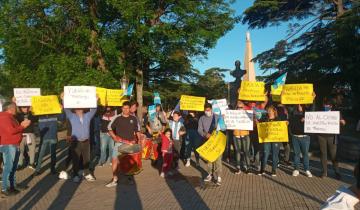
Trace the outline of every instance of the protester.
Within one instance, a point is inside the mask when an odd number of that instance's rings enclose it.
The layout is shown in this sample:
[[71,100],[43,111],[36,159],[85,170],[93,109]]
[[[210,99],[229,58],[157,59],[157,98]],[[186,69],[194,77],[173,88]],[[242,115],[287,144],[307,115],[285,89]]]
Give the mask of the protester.
[[118,180],[118,173],[119,173],[118,169],[119,161],[118,156],[122,154],[118,151],[122,144],[127,144],[131,145],[136,143],[136,136],[139,135],[139,130],[137,118],[134,116],[130,115],[130,102],[124,102],[122,108],[122,114],[119,116],[109,125],[112,128],[109,130],[109,134],[115,142],[113,149],[112,156],[112,171],[113,177],[111,181],[105,187],[113,187],[117,186]]
[[[320,154],[321,152],[320,158],[322,166],[322,173],[321,178],[327,177],[327,151],[329,150],[331,159],[335,173],[336,179],[341,179],[341,176],[336,156],[338,140],[338,135],[332,134],[318,134],[318,139],[320,147]],[[325,99],[323,102],[323,106],[322,111],[334,111],[335,109],[335,104],[333,100],[329,99]],[[341,117],[340,118],[340,125],[344,125],[346,124],[345,120]]]
[[158,135],[165,129],[164,125],[167,123],[166,114],[163,110],[162,112],[161,106],[162,105],[158,104],[156,106],[156,112],[154,117],[152,120],[151,116],[148,117],[149,121],[149,125],[147,125],[147,129],[149,133],[154,137],[152,138],[157,138]]
[[[288,142],[282,142],[283,148],[284,148],[284,152],[283,161],[282,161],[285,166],[291,166],[290,157],[291,148],[290,145],[290,141]],[[282,104],[277,104],[276,108],[277,110],[278,116],[280,121],[289,121],[289,116],[287,108]]]
[[174,142],[172,139],[172,130],[169,128],[164,131],[165,132],[160,134],[161,136],[161,140],[162,144],[161,148],[163,160],[161,172],[160,176],[164,178],[165,176],[169,175],[171,176],[172,174],[171,169],[174,153]]
[[3,112],[0,112],[0,152],[3,156],[4,166],[2,176],[2,183],[1,194],[5,196],[10,196],[19,193],[18,189],[22,186],[16,186],[16,182],[15,173],[17,168],[19,157],[19,146],[22,139],[22,132],[30,126],[31,122],[29,119],[25,119],[19,124],[17,120],[14,117],[16,113],[16,103],[5,102],[3,105]]
[[[265,174],[265,169],[267,164],[268,158],[269,154],[270,156],[270,150],[272,153],[272,170],[271,174],[272,176],[276,176],[276,171],[278,166],[279,158],[280,143],[276,142],[265,142],[264,144],[263,142],[264,152],[261,164],[261,169],[259,175],[261,175]],[[277,111],[275,107],[273,106],[269,106],[267,109],[268,116],[268,120],[266,121],[270,122],[279,121],[279,119]]]
[[195,154],[196,166],[200,166],[200,156],[196,149],[201,146],[201,140],[199,135],[197,131],[198,127],[198,120],[195,113],[196,112],[190,111],[185,120],[186,138],[186,144],[185,142],[186,147],[185,151],[186,165],[184,166],[188,167],[190,166],[191,154],[193,150]]
[[319,208],[322,210],[353,210],[355,209],[355,205],[359,203],[360,199],[360,158],[357,164],[354,169],[354,175],[356,180],[356,184],[351,185],[353,186],[347,187],[341,186],[337,191],[336,189],[336,193],[328,198],[326,202]]
[[90,166],[91,170],[94,170],[94,168],[97,162],[98,162],[101,155],[100,141],[101,141],[100,137],[101,123],[101,114],[99,111],[101,110],[97,110],[96,114],[94,116],[91,121],[90,126],[90,156],[91,162]]
[[16,118],[19,123],[20,123],[26,119],[30,119],[31,123],[23,132],[23,136],[22,140],[20,144],[20,153],[19,160],[18,164],[20,169],[25,167],[24,162],[24,154],[27,146],[28,150],[29,162],[28,168],[35,170],[35,162],[36,142],[36,138],[34,133],[35,129],[34,130],[34,125],[38,118],[34,116],[30,110],[30,107],[19,107],[19,113],[16,114]]
[[101,120],[100,137],[100,147],[101,149],[99,162],[98,166],[103,166],[106,162],[110,164],[111,164],[112,153],[114,144],[114,142],[108,132],[108,126],[111,121],[115,118],[116,114],[115,110],[110,107],[105,107],[104,114],[103,112]]
[[180,123],[181,116],[180,112],[175,111],[173,114],[173,119],[169,121],[169,126],[172,132],[172,138],[174,141],[174,153],[175,157],[174,158],[174,162],[175,168],[177,168],[178,170],[179,165],[178,163],[180,158],[182,157],[181,150],[182,152],[181,146],[182,148],[183,138],[182,138],[186,133],[186,131],[183,123],[181,121]]
[[58,121],[64,121],[64,116],[63,114],[59,115],[55,114],[56,115],[46,115],[40,116],[38,122],[39,122],[38,127],[39,125],[41,143],[40,150],[37,162],[36,169],[34,174],[36,175],[40,175],[41,166],[43,158],[46,152],[47,148],[49,148],[50,152],[51,162],[50,166],[51,170],[51,174],[56,174],[56,148],[58,140],[57,136],[58,130]]
[[292,134],[292,143],[295,155],[294,158],[294,170],[292,174],[294,176],[298,176],[299,174],[300,154],[302,154],[304,167],[304,170],[307,177],[312,177],[309,166],[309,155],[308,153],[310,145],[310,136],[305,134],[304,132],[305,112],[305,106],[303,105],[297,105],[296,109],[293,113],[290,118],[290,122],[289,126]]
[[[212,110],[212,105],[208,103],[206,103],[204,107],[205,111],[204,110],[204,115],[200,117],[198,125],[198,132],[201,137],[204,141],[208,140],[217,127],[219,118]],[[222,164],[222,155],[220,155],[213,163],[209,162],[208,161],[207,168],[207,172],[208,174],[204,181],[208,182],[212,180],[212,178],[214,178],[216,182],[217,185],[221,185],[222,179],[221,180]]]
[[85,179],[88,181],[95,181],[95,177],[91,174],[89,170],[90,160],[90,144],[89,140],[90,136],[90,124],[91,120],[96,113],[96,108],[86,112],[82,109],[73,109],[74,113],[69,109],[64,109],[67,117],[71,125],[71,147],[73,167],[73,182],[80,182],[82,174],[79,174],[79,164],[82,156],[82,162],[84,169]]

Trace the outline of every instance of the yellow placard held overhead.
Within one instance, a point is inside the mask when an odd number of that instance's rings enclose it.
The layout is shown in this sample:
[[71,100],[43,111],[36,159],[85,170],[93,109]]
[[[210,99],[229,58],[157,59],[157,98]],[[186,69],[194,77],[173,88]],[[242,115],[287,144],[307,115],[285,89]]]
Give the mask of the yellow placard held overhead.
[[281,95],[283,87],[283,85],[279,85],[281,86],[277,86],[279,87],[275,89],[275,88],[272,87],[274,86],[271,86],[271,92],[272,100],[275,102],[280,102],[281,100]]
[[180,104],[180,110],[197,111],[204,111],[205,99],[206,101],[205,97],[200,97],[184,95],[181,95]]
[[313,84],[287,84],[283,86],[283,89],[281,95],[281,103],[284,104],[312,104],[313,102]]
[[213,162],[224,152],[226,145],[226,136],[224,133],[220,132],[214,131],[210,138],[201,146],[196,150],[200,155],[201,157],[207,161],[212,162]]
[[99,98],[99,104],[103,106],[106,106],[106,96],[107,90],[106,88],[96,87],[96,93]]
[[57,96],[55,95],[49,95],[47,96],[33,96],[31,97],[32,109],[32,113],[35,115],[57,114],[58,114],[62,112],[62,109]]
[[264,82],[245,81],[242,81],[239,93],[239,98],[240,100],[253,101],[265,101],[265,86]]
[[128,101],[126,97],[126,96],[123,95],[124,91],[121,89],[107,89],[106,97],[107,105],[108,106],[122,106],[122,104],[126,101]]
[[259,143],[278,142],[288,142],[288,130],[287,121],[276,121],[272,122],[268,122],[258,123],[257,126],[258,131]]

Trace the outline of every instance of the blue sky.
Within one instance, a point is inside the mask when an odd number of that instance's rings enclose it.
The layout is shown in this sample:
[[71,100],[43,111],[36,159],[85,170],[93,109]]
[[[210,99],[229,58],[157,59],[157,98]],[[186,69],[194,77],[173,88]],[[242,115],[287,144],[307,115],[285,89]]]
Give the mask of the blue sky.
[[[286,23],[279,26],[270,27],[263,29],[249,30],[247,25],[237,23],[234,28],[223,37],[219,39],[217,44],[215,48],[209,50],[208,54],[208,58],[200,60],[196,59],[193,60],[193,64],[194,68],[198,69],[202,73],[207,69],[214,67],[218,67],[226,69],[233,69],[235,68],[234,64],[235,60],[240,60],[243,68],[244,55],[245,51],[245,43],[246,31],[250,31],[251,41],[252,41],[253,55],[254,57],[258,54],[266,50],[270,49],[274,46],[276,42],[286,37],[288,28]],[[235,11],[236,9],[236,15],[241,15],[245,9],[251,6],[253,1],[249,0],[237,0],[232,6]],[[263,71],[259,69],[257,64],[255,63],[256,75],[263,75]],[[235,79],[228,74],[226,74],[225,81],[232,81]]]

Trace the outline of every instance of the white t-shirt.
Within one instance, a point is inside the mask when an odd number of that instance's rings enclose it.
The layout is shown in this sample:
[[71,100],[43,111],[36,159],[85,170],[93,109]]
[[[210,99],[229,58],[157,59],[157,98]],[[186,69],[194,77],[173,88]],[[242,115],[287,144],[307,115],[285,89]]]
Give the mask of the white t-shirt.
[[350,189],[343,186],[341,186],[336,192],[335,194],[328,198],[326,202],[319,208],[322,210],[353,210],[355,205],[359,202],[359,200],[356,196]]

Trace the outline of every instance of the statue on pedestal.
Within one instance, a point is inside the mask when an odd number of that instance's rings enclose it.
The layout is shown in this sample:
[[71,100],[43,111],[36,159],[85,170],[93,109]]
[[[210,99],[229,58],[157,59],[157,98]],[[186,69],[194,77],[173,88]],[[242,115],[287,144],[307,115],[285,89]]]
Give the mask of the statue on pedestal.
[[236,62],[235,60],[235,70],[231,71],[230,74],[231,76],[235,77],[235,81],[231,82],[230,83],[230,105],[234,108],[235,108],[237,103],[238,97],[238,91],[241,85],[241,78],[246,74],[246,70],[240,69],[241,63],[238,59]]

